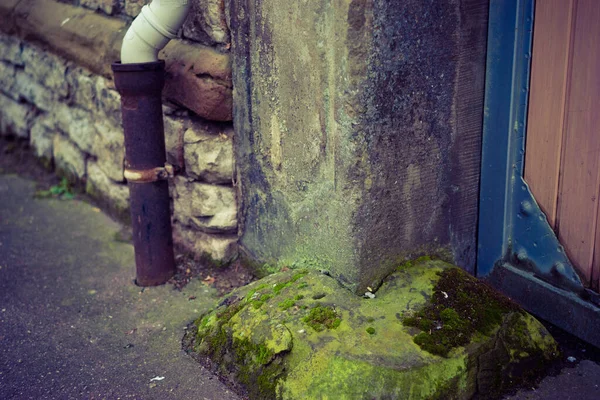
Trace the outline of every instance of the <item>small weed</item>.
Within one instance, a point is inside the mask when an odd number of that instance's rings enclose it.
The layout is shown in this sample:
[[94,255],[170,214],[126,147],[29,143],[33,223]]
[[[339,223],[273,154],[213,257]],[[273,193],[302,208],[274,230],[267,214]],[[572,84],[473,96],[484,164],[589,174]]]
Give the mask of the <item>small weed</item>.
[[375,334],[376,331],[375,330],[373,327],[368,327],[366,330],[367,333],[371,335]]
[[39,190],[35,192],[34,197],[39,198],[59,198],[63,200],[70,200],[74,198],[75,194],[73,193],[73,189],[67,179],[63,177],[59,184],[51,186],[49,190]]

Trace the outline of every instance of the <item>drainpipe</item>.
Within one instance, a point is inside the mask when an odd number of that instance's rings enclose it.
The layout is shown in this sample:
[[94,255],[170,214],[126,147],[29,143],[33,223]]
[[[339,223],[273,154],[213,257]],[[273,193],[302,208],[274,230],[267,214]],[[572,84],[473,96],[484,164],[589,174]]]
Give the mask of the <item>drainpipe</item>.
[[124,37],[121,52],[121,61],[112,64],[116,88],[121,95],[122,115],[126,150],[124,175],[128,182],[130,193],[130,211],[132,223],[136,265],[136,283],[141,286],[153,286],[165,283],[175,272],[168,183],[167,179],[173,174],[172,168],[166,164],[166,156],[162,109],[162,90],[164,83],[164,61],[158,59],[158,53],[176,34],[183,23],[189,9],[188,0],[153,0],[151,4],[144,6]]

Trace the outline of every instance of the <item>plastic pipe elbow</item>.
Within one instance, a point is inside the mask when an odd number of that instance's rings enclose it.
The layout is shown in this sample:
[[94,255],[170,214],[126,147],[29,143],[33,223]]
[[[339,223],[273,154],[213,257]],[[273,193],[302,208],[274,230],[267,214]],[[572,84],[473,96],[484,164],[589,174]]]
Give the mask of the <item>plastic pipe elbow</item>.
[[136,63],[153,62],[158,60],[158,53],[171,39],[175,38],[178,31],[184,22],[190,7],[189,0],[153,0],[152,3],[143,7],[141,12],[135,19],[124,37],[121,52],[121,63],[125,64],[132,63]]

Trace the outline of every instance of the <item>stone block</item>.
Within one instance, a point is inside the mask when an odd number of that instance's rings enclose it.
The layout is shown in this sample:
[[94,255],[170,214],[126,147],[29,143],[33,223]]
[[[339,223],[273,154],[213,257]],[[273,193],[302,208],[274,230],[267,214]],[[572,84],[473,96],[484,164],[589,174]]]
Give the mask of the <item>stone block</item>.
[[53,142],[53,156],[56,167],[60,174],[65,176],[72,181],[84,181],[86,174],[86,156],[75,144],[65,137],[59,134],[55,134]]
[[87,167],[87,173],[86,192],[96,199],[100,201],[100,203],[118,216],[123,218],[127,218],[129,207],[129,190],[126,184],[116,183],[107,176],[100,167],[97,162],[89,161]]
[[173,226],[173,234],[174,242],[188,251],[198,255],[209,255],[214,261],[227,262],[232,261],[238,254],[237,239],[237,235],[210,234],[198,231],[176,222]]
[[160,54],[167,60],[166,73],[166,82],[163,94],[166,99],[190,109],[200,117],[216,121],[229,121],[232,117],[232,104],[231,59],[229,55],[220,53],[210,48],[204,46],[184,44],[173,40]]
[[122,128],[102,121],[94,122],[94,126],[98,134],[95,137],[92,152],[96,157],[98,166],[110,179],[116,182],[123,182],[124,178],[123,174],[124,166],[125,149],[124,142],[124,134]]
[[0,34],[0,60],[10,63],[17,66],[23,66],[22,53],[22,43],[20,39],[14,36],[4,34]]
[[174,218],[186,225],[191,226],[208,233],[233,233],[237,232],[237,211],[234,188],[207,184],[191,181],[184,177],[179,176],[175,178],[174,213]]
[[0,30],[11,33],[15,33],[20,37],[26,37],[31,42],[37,42],[48,47],[58,55],[74,62],[106,77],[112,76],[110,64],[119,59],[120,45],[128,23],[121,19],[107,17],[93,11],[63,3],[50,0],[30,0],[18,2],[14,7],[8,9],[0,6],[0,18],[6,18],[10,20],[10,24],[0,24]]
[[301,268],[273,274],[230,293],[212,309],[198,316],[194,329],[188,330],[184,341],[200,360],[209,357],[215,366],[244,390],[249,399],[469,399],[473,398],[492,399],[516,385],[533,381],[561,356],[557,344],[542,324],[518,306],[459,269],[439,261],[408,265],[390,275],[371,297],[354,295],[333,278],[319,271]]
[[85,68],[77,67],[73,67],[68,70],[66,78],[70,88],[70,103],[90,111],[95,111],[97,106],[96,101],[96,84],[97,79],[101,79]]
[[222,44],[226,44],[230,42],[230,37],[229,28],[226,21],[225,8],[223,0],[192,0],[190,13],[183,27],[183,37],[209,45]]
[[99,10],[109,15],[119,12],[119,0],[80,0],[80,4],[85,7],[94,10]]
[[102,77],[97,77],[95,88],[95,92],[96,106],[99,112],[103,113],[112,125],[121,127],[121,99],[119,94],[114,87],[113,81]]
[[31,128],[29,142],[32,149],[36,157],[37,157],[46,165],[50,165],[53,158],[53,141],[56,134],[56,127],[52,118],[45,116],[41,116],[36,118]]
[[166,115],[164,117],[164,127],[165,139],[167,162],[178,167],[183,168],[184,166],[184,151],[183,140],[186,124],[184,119]]
[[7,62],[0,61],[0,92],[14,100],[19,100],[19,95],[16,89],[16,80],[15,82],[16,72],[15,67],[11,64]]
[[33,45],[28,44],[23,47],[22,58],[25,72],[42,85],[49,89],[59,97],[64,98],[68,96],[69,90],[69,86],[67,80],[65,79],[67,71],[67,61],[58,57],[52,53]]
[[57,99],[53,92],[36,81],[23,71],[16,71],[15,78],[15,91],[19,94],[19,98],[24,100],[40,109],[44,111],[50,111],[54,105]]
[[199,116],[206,119],[216,121],[232,121],[232,88],[223,85],[210,78],[196,76],[181,65],[171,64],[167,69],[168,78],[163,93],[167,99],[180,104],[188,108]]
[[231,126],[223,127],[206,124],[196,123],[193,128],[186,130],[184,137],[184,145],[185,167],[187,175],[202,181],[212,183],[222,183],[231,184],[233,176],[233,129]]
[[124,4],[124,8],[123,10],[125,14],[131,17],[137,17],[141,11],[142,7],[145,5],[150,3],[150,0],[125,0]]
[[60,104],[55,108],[54,112],[57,128],[79,147],[83,151],[89,154],[92,153],[93,144],[96,139],[97,133],[94,123],[94,116],[87,111],[79,108],[68,106],[64,104]]
[[10,98],[0,93],[0,135],[9,135],[23,138],[27,138],[29,135],[29,128],[36,115],[34,108],[30,105],[17,102]]
[[205,76],[210,77],[228,87],[232,86],[232,74],[231,55],[227,53],[221,53],[213,48],[197,44],[188,43],[181,41],[173,40],[159,53],[159,57],[165,59],[167,65],[172,64],[180,64],[193,74],[200,76]]

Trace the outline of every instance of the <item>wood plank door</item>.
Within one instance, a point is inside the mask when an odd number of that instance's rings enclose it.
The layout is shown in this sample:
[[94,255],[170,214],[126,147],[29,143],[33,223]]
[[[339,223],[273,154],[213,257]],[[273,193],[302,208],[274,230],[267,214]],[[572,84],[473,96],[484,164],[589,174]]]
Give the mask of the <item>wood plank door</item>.
[[600,215],[598,198],[600,194],[600,0],[536,0],[528,120],[525,161],[525,179],[539,204],[586,285],[599,292],[600,282]]

